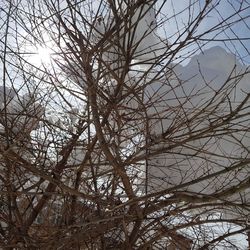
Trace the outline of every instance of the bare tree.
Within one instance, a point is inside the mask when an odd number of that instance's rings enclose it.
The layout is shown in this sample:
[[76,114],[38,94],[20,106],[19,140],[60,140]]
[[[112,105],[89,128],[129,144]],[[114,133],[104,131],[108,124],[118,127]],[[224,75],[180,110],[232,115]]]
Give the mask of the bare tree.
[[[1,39],[0,138],[1,189],[0,232],[0,245],[2,249],[221,249],[242,249],[247,246],[249,227],[249,177],[249,130],[250,126],[249,113],[249,70],[247,62],[249,58],[249,15],[250,5],[248,1],[193,0],[189,1],[119,0],[73,0],[11,1],[5,0],[0,10]],[[222,13],[223,7],[227,9],[227,13]],[[246,243],[238,244],[243,239]]]

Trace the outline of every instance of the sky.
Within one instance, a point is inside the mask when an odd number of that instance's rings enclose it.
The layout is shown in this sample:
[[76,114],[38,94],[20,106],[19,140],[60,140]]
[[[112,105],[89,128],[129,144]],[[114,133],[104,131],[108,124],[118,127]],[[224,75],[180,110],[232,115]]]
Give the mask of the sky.
[[[241,0],[227,0],[219,1],[215,0],[213,2],[216,6],[207,16],[200,24],[196,34],[200,34],[206,30],[214,26],[220,22],[223,18],[228,18],[228,23],[233,21],[238,20],[242,17],[246,18],[244,22],[243,21],[237,22],[224,32],[218,31],[213,32],[208,35],[204,36],[205,39],[210,38],[215,35],[215,41],[209,43],[206,47],[210,47],[218,45],[225,47],[229,51],[237,55],[243,59],[245,64],[250,64],[250,58],[249,54],[250,49],[250,45],[249,41],[250,37],[250,28],[248,24],[250,21],[250,12],[249,1]],[[177,30],[180,30],[186,26],[189,20],[190,16],[196,16],[200,11],[204,5],[205,1],[201,0],[196,1],[182,0],[169,0],[165,1],[157,1],[157,7],[161,6],[161,2],[165,2],[161,11],[162,15],[166,18],[170,18],[168,23],[160,29],[160,35],[167,34],[167,36],[171,36],[170,43],[172,43],[175,41],[176,35],[172,37],[171,34],[175,34]],[[238,37],[243,38],[242,42],[232,41],[228,41],[224,43],[218,40],[224,38],[228,39],[229,36],[230,39]],[[240,14],[230,18],[229,17],[240,7],[245,10],[240,13]],[[194,3],[191,9],[188,8],[190,2]],[[175,12],[177,15],[176,19],[171,18],[174,14]],[[162,18],[159,15],[158,19]],[[186,49],[191,51],[191,48]],[[217,6],[216,3],[220,3]],[[203,40],[203,45],[205,42]],[[202,43],[200,41],[200,46]]]

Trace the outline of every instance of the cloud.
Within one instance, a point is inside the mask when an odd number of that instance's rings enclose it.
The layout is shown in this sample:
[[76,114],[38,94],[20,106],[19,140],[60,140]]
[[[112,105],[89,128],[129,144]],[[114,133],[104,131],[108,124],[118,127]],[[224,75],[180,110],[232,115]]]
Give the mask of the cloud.
[[[157,104],[151,107],[149,112],[152,119],[151,130],[151,135],[156,138],[160,135],[166,133],[164,142],[159,141],[156,145],[150,148],[151,154],[158,150],[163,153],[151,157],[148,161],[149,185],[151,189],[157,191],[173,187],[180,191],[186,191],[204,194],[211,194],[223,191],[249,178],[249,167],[238,167],[219,175],[215,174],[237,164],[249,154],[246,148],[250,147],[248,128],[250,124],[246,116],[249,108],[238,113],[242,118],[233,117],[228,125],[223,125],[223,117],[227,118],[231,113],[230,109],[235,110],[241,101],[246,97],[246,93],[250,92],[250,74],[244,74],[246,67],[239,62],[235,56],[220,47],[213,47],[193,57],[185,67],[173,68],[178,80],[170,81],[165,85],[153,85],[147,89],[148,98],[158,99]],[[210,125],[222,122],[213,132],[209,131]],[[232,199],[240,201],[240,195],[234,195]],[[190,183],[188,186],[178,188],[179,184]],[[188,140],[188,138],[196,135],[200,135],[196,139]],[[202,180],[192,184],[191,182],[199,178]],[[241,192],[242,197],[248,192]],[[203,136],[202,131],[207,131]],[[170,145],[174,146],[170,151]],[[231,133],[223,133],[227,131]],[[210,178],[202,178],[206,176]]]

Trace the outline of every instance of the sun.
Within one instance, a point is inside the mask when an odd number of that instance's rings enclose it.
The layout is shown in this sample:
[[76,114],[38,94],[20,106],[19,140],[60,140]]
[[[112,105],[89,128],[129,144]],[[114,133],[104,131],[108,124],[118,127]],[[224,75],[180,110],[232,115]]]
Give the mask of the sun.
[[37,67],[44,65],[47,66],[45,65],[51,64],[53,50],[49,48],[44,46],[37,46],[34,52],[30,58],[30,63]]
[[39,47],[37,51],[38,53],[38,59],[39,57],[41,61],[45,63],[50,62],[51,58],[52,51],[51,50],[51,49],[43,47]]

